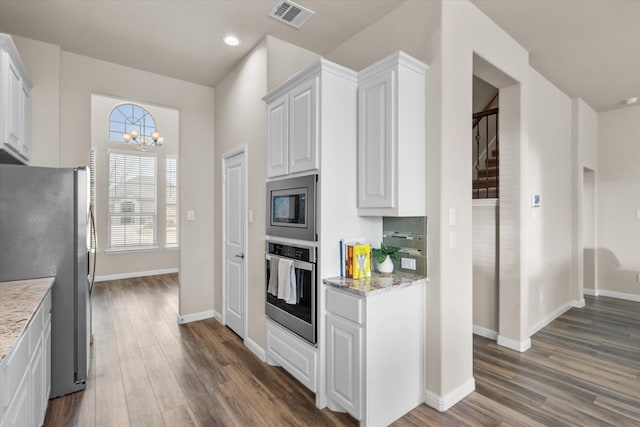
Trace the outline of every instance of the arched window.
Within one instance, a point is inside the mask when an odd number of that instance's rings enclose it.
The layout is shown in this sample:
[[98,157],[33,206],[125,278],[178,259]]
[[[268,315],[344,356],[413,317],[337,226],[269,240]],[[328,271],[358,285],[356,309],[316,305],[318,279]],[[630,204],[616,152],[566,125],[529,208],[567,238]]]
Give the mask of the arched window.
[[109,135],[110,141],[124,143],[123,134],[129,133],[133,130],[138,132],[141,137],[145,137],[151,140],[151,136],[156,130],[155,120],[149,111],[139,105],[131,103],[124,103],[115,107],[112,111],[109,118]]

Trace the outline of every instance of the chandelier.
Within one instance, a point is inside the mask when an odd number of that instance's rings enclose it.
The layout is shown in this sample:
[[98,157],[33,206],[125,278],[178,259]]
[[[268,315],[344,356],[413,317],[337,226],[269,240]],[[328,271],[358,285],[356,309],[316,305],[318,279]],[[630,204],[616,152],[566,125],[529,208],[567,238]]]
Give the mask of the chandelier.
[[152,132],[150,135],[146,136],[145,127],[143,123],[142,130],[142,136],[140,136],[140,131],[133,129],[123,134],[122,137],[125,143],[135,145],[137,146],[137,148],[143,151],[147,151],[149,147],[155,146],[159,147],[163,145],[164,141],[164,137],[160,136],[160,133],[156,131]]

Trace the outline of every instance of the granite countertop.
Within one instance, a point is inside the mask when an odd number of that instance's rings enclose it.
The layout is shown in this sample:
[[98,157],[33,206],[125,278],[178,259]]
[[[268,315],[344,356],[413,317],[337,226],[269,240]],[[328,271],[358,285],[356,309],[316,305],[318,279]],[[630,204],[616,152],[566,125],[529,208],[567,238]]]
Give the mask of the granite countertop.
[[18,339],[24,331],[26,326],[38,308],[47,292],[53,285],[55,278],[49,278],[34,279],[6,282],[0,282],[0,366],[4,361],[5,357],[9,354]]
[[366,296],[374,295],[414,285],[423,285],[430,280],[423,276],[400,272],[395,272],[388,276],[383,276],[376,273],[372,273],[372,278],[354,279],[342,277],[335,277],[322,279],[324,284],[348,291],[359,295]]

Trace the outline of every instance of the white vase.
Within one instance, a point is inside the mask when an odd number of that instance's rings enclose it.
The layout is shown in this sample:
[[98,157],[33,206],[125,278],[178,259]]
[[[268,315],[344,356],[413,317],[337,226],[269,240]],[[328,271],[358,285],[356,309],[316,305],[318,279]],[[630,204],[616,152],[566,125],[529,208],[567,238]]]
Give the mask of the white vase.
[[387,255],[385,259],[383,262],[378,264],[378,270],[379,274],[384,275],[389,275],[393,272],[394,266],[392,259],[388,256]]

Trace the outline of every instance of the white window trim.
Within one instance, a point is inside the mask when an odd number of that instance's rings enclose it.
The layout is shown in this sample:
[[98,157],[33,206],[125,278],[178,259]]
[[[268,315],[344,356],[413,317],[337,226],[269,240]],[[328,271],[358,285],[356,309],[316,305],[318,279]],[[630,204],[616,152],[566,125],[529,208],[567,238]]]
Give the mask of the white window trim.
[[[107,165],[107,179],[109,182],[110,176],[110,171],[109,164],[111,157],[111,153],[115,154],[138,155],[146,157],[151,157],[155,158],[156,188],[155,205],[156,203],[156,211],[155,215],[147,215],[154,217],[153,235],[154,245],[135,246],[120,248],[122,247],[111,248],[111,220],[114,215],[109,210],[110,199],[108,191],[107,194],[107,211],[108,223],[107,246],[105,249],[105,253],[110,254],[119,253],[146,252],[157,251],[158,247],[158,237],[157,233],[158,225],[158,153],[142,152],[135,150],[130,150],[108,149],[106,159]],[[116,216],[120,216],[119,214],[115,214]],[[122,216],[127,216],[123,214]]]
[[[165,201],[164,211],[165,221],[164,240],[164,244],[163,248],[169,250],[175,250],[179,249],[180,245],[180,223],[179,225],[180,215],[179,209],[180,193],[179,188],[180,182],[180,178],[179,174],[180,172],[179,155],[165,155],[165,176],[164,189],[165,195],[164,199]],[[176,180],[177,184],[176,201],[176,213],[177,235],[177,243],[173,244],[167,244],[166,240],[167,236],[167,217],[166,213],[167,205],[166,176],[167,172],[166,165],[168,159],[176,159]]]

